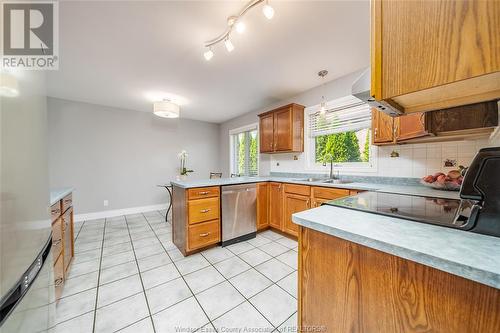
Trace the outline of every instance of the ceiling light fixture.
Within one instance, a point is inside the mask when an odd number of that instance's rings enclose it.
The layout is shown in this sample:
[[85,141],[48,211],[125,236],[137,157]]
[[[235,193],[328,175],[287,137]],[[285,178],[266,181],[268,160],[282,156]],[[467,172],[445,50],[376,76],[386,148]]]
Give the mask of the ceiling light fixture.
[[156,102],[153,105],[153,111],[155,115],[160,117],[167,118],[178,118],[180,115],[180,109],[179,105],[172,102],[170,100],[164,99],[164,100]]
[[266,0],[266,4],[264,6],[262,10],[265,17],[270,20],[271,19],[272,19],[274,15],[274,11],[273,7],[269,5],[268,0]]
[[274,9],[269,4],[269,0],[252,0],[248,2],[238,15],[234,15],[227,18],[227,28],[222,34],[215,38],[211,40],[205,42],[205,46],[208,50],[204,52],[204,58],[208,61],[212,58],[214,54],[210,47],[223,41],[228,52],[234,51],[234,46],[229,38],[234,27],[238,33],[242,33],[246,30],[246,26],[242,20],[243,16],[251,9],[256,6],[264,2],[265,4],[262,10],[265,17],[269,20],[273,18],[274,14]]
[[328,72],[327,70],[320,70],[322,71],[318,72],[318,76],[322,78],[322,87],[323,93],[321,98],[320,109],[320,113],[321,115],[325,115],[326,111],[325,89],[325,77],[327,76]]
[[227,51],[230,52],[232,52],[234,50],[234,46],[229,38],[227,38],[224,43]]

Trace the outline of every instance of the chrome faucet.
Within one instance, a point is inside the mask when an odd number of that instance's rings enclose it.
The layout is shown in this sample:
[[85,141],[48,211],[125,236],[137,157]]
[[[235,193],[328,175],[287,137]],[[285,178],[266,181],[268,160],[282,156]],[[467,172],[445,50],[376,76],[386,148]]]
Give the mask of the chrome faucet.
[[326,166],[326,160],[328,156],[330,163],[330,169],[329,178],[332,179],[338,179],[339,177],[339,172],[337,169],[337,176],[336,178],[333,174],[333,155],[330,153],[328,153],[324,155],[323,166]]

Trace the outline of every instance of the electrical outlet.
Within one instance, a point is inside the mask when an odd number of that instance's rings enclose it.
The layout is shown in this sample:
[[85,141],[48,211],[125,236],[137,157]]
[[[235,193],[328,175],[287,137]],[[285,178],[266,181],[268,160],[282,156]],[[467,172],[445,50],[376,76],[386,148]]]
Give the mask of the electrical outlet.
[[108,200],[104,200],[103,204],[105,208],[106,207],[109,205],[109,201]]

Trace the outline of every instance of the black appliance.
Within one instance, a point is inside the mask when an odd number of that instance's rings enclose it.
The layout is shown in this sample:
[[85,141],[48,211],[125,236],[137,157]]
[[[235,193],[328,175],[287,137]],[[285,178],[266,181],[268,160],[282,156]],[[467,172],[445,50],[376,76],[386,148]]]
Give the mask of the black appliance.
[[326,205],[338,206],[346,208],[395,217],[454,228],[488,235],[500,237],[500,147],[481,149],[475,157],[465,176],[460,192],[460,199],[448,199],[377,192],[363,192],[357,195],[327,202]]

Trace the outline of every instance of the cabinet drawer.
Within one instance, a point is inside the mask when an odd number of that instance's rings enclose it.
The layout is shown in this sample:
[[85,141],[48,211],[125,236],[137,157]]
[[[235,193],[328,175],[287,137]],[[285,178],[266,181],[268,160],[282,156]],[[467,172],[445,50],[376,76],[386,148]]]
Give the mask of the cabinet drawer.
[[310,186],[304,185],[289,184],[285,184],[284,187],[284,192],[288,193],[292,193],[302,195],[309,196],[310,194]]
[[313,187],[313,197],[316,198],[320,198],[330,200],[346,196],[349,196],[350,192],[348,189],[329,188],[321,187]]
[[210,187],[198,188],[188,189],[188,198],[189,200],[205,198],[212,197],[219,197],[220,193],[220,189],[216,186],[217,187]]
[[217,197],[215,198],[211,198],[194,200],[188,202],[188,220],[189,224],[193,224],[205,221],[207,221],[219,218],[219,198]]
[[72,207],[72,195],[71,193],[62,199],[62,211],[64,214],[68,208]]
[[63,241],[62,236],[63,238],[62,225],[62,218],[58,218],[52,225],[52,249],[54,261],[58,258],[61,253],[63,246]]
[[53,222],[58,219],[61,214],[61,206],[60,201],[57,201],[56,203],[51,206],[51,218],[52,222]]
[[211,221],[201,223],[194,225],[188,226],[188,249],[193,250],[201,248],[210,245],[218,243],[220,240],[220,220],[219,219]]
[[63,255],[60,255],[57,259],[54,264],[54,277],[55,295],[57,301],[61,297],[64,281],[64,270]]

